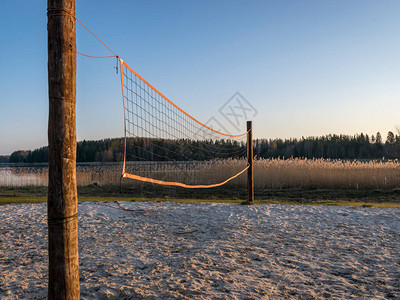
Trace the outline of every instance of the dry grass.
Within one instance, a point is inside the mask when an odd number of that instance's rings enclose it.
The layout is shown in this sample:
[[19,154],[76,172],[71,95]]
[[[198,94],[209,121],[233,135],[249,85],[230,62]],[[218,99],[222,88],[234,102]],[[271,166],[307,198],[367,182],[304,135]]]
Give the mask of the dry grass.
[[309,188],[332,189],[392,189],[400,186],[400,164],[397,160],[391,161],[346,161],[323,159],[289,159],[285,160],[277,159],[261,159],[256,161],[254,170],[255,186],[263,189],[276,188]]
[[0,169],[0,186],[16,187],[19,186],[47,186],[48,180],[48,168],[38,167],[5,167]]
[[[391,189],[400,187],[400,164],[397,160],[391,161],[343,161],[324,159],[257,159],[254,166],[255,188],[260,189],[311,188],[332,189]],[[223,181],[243,169],[246,165],[246,160],[217,160],[201,163],[130,163],[126,171],[143,176],[169,181],[184,182],[190,184],[210,184]],[[8,167],[0,169],[0,186],[47,186],[48,169],[43,167],[39,168],[31,167]],[[120,185],[122,164],[104,164],[106,165],[77,166],[77,179],[78,185],[83,186],[91,184],[104,185]],[[246,176],[244,174],[228,183],[228,187],[241,187],[246,185]],[[123,184],[135,186],[142,183],[131,180],[124,179]]]

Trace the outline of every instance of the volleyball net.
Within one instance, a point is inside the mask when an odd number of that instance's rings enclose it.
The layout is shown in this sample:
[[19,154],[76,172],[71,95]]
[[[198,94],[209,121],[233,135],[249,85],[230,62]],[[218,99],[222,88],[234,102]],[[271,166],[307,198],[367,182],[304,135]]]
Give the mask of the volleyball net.
[[96,35],[78,19],[73,15],[76,20],[91,34],[113,54],[112,56],[94,56],[77,52],[82,55],[93,58],[101,58],[116,57],[121,80],[124,114],[124,151],[122,173],[122,177],[144,182],[169,186],[178,186],[186,188],[209,188],[221,186],[229,182],[241,179],[241,185],[246,182],[241,175],[247,170],[252,174],[252,136],[251,129],[243,130],[243,133],[234,135],[219,130],[201,122],[185,111],[165,96],[136,72]]
[[224,185],[244,173],[249,167],[247,163],[247,142],[248,132],[234,135],[220,131],[201,122],[186,112],[165,96],[142,77],[125,62],[119,58],[119,62],[124,112],[124,133],[125,145],[122,177],[157,184],[190,188],[210,188]]

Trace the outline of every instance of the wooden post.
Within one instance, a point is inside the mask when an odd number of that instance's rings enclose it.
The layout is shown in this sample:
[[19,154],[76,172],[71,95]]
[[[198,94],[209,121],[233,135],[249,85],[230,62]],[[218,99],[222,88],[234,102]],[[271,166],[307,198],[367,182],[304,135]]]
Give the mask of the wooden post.
[[247,132],[248,130],[247,139],[247,151],[248,165],[249,167],[247,172],[248,176],[247,185],[248,191],[248,195],[247,204],[254,204],[254,187],[253,166],[253,148],[252,127],[252,121],[247,121]]
[[75,21],[75,0],[48,0],[48,74],[49,108],[48,136],[49,148],[48,216],[48,236],[49,268],[48,299],[80,299],[78,248],[77,196],[76,175],[76,117],[75,113],[76,93],[76,44]]

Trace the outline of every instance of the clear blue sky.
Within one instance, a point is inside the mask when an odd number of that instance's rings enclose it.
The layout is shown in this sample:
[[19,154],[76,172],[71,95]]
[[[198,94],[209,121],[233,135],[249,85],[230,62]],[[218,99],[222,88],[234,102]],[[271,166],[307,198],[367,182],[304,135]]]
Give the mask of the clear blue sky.
[[[186,0],[162,1],[132,1],[86,0],[77,2],[77,17],[104,40],[117,54],[173,101],[202,121],[206,121],[213,116],[220,118],[218,110],[237,90],[251,103],[258,113],[253,119],[255,137],[280,138],[323,135],[331,133],[348,134],[381,132],[383,137],[400,123],[400,1],[190,1]],[[47,33],[46,1],[13,0],[2,3],[0,14],[1,47],[0,52],[0,95],[1,107],[0,130],[0,155],[20,149],[33,149],[47,144],[48,97],[47,92]],[[123,136],[122,103],[119,78],[114,71],[115,59],[100,60],[78,57],[77,96],[77,126],[78,140]],[[103,47],[77,23],[77,50],[92,55],[109,55],[108,50]]]

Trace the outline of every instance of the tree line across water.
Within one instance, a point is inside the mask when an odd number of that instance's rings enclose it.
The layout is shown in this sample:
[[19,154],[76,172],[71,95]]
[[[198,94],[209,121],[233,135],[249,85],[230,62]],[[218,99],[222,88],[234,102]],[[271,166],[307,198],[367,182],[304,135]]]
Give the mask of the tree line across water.
[[[254,155],[260,158],[288,158],[292,157],[307,158],[354,159],[382,159],[382,157],[393,159],[400,158],[400,136],[389,131],[384,143],[380,132],[370,137],[366,134],[348,135],[329,135],[317,137],[310,137],[298,139],[254,139]],[[206,141],[184,140],[170,140],[139,138],[128,138],[127,143],[127,160],[131,161],[146,160],[158,161],[175,160],[206,160],[214,158],[242,157],[246,156],[246,143],[228,140]],[[115,138],[92,141],[82,141],[77,143],[77,162],[119,162],[123,160],[125,144],[123,138]],[[21,150],[13,152],[10,156],[0,156],[0,163],[48,163],[48,146],[33,150]]]

